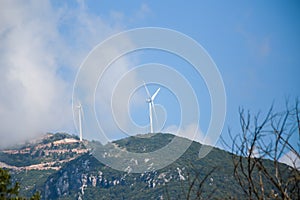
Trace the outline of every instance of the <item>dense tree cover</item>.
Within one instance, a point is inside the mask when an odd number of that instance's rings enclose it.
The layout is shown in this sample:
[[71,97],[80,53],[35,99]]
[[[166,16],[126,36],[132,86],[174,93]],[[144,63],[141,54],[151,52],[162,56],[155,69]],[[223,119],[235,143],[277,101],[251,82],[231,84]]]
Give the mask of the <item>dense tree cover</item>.
[[19,193],[20,186],[18,182],[17,182],[13,184],[11,182],[11,177],[8,171],[9,170],[7,170],[0,168],[0,200],[24,200],[28,199],[33,200],[39,200],[40,198],[40,196],[39,192],[36,192],[33,196],[29,198],[23,197],[20,196]]

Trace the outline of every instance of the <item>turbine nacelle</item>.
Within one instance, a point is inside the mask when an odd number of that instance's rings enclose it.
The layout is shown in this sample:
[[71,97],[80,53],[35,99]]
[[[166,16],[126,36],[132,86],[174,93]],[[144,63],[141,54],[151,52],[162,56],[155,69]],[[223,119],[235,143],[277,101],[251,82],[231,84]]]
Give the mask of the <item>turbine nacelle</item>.
[[152,102],[151,98],[147,98],[146,101],[147,103],[151,103]]

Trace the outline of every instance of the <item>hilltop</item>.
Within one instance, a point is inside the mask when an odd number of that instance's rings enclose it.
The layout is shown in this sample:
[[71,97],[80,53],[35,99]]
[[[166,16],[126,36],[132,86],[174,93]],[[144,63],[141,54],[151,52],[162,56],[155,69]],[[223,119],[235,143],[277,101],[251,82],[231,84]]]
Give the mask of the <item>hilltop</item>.
[[[192,180],[197,178],[198,182],[197,188],[202,179],[201,190],[203,198],[212,198],[216,199],[237,198],[241,199],[242,191],[234,177],[233,173],[232,154],[218,148],[214,148],[205,158],[199,159],[198,154],[201,144],[196,142],[191,142],[190,146],[182,156],[173,163],[162,169],[156,170],[154,169],[140,174],[115,170],[103,164],[91,155],[91,151],[85,147],[95,143],[88,141],[83,141],[84,145],[78,139],[78,137],[63,133],[47,134],[42,139],[13,148],[5,149],[0,152],[0,160],[3,167],[11,169],[14,180],[22,183],[26,187],[21,189],[21,193],[28,196],[36,191],[41,191],[42,199],[96,199],[139,199],[182,199],[186,194],[189,189]],[[103,147],[105,156],[116,147],[125,149],[132,152],[150,152],[159,149],[169,143],[175,136],[171,134],[161,133],[156,134],[133,136],[115,141]],[[265,190],[271,192],[272,188],[266,185]],[[271,161],[265,160],[266,164],[271,166]],[[288,166],[282,164],[282,167],[288,169]],[[178,138],[183,141],[188,139]],[[137,161],[135,165],[140,165]]]

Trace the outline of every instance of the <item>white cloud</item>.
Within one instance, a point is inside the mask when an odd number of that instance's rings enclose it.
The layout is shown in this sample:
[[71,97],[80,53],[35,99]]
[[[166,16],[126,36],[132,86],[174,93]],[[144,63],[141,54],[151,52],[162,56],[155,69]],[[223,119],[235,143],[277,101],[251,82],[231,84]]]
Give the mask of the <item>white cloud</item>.
[[1,140],[0,145],[6,145],[16,141],[25,139],[45,131],[63,128],[67,123],[66,121],[70,112],[67,108],[68,102],[66,89],[68,84],[61,78],[57,74],[58,69],[57,60],[59,45],[54,42],[60,39],[56,27],[57,16],[46,1],[41,1],[26,3],[10,1],[4,1],[1,7],[0,16],[1,31],[0,34],[0,49],[1,53],[0,57],[1,69],[0,78],[2,82],[0,88],[0,106],[1,130],[0,128]]
[[177,136],[186,138],[200,143],[201,144],[205,144],[199,149],[198,156],[199,159],[203,158],[212,150],[215,145],[217,141],[215,141],[209,137],[209,135],[203,133],[200,128],[196,123],[192,123],[188,125],[179,129],[178,128],[177,126],[171,126],[163,130],[165,131],[162,132],[172,133],[176,133]]
[[250,152],[250,148],[248,151],[249,155],[251,153],[251,158],[257,158],[261,157],[261,152],[259,151],[259,147],[255,146],[254,145],[252,152]]
[[0,146],[6,145],[30,138],[47,131],[66,131],[74,130],[71,103],[71,93],[75,74],[80,64],[90,50],[101,41],[109,35],[118,31],[121,26],[117,25],[112,26],[108,24],[98,16],[88,13],[83,2],[78,6],[70,8],[66,5],[59,8],[54,8],[49,1],[8,1],[1,1],[0,16],[0,78],[1,82],[0,89],[0,135],[1,137]]
[[163,132],[167,133],[171,133],[173,134],[177,133],[176,135],[180,137],[182,137],[198,142],[202,144],[213,145],[211,141],[201,130],[199,126],[195,123],[193,123],[179,129],[178,126],[174,125],[168,127],[163,130]]
[[289,151],[280,158],[279,161],[280,162],[284,163],[293,167],[295,167],[300,170],[300,159],[296,154],[291,151]]
[[141,19],[146,18],[144,17],[151,13],[151,9],[150,8],[147,4],[143,3],[140,7],[136,14],[136,18],[139,19]]

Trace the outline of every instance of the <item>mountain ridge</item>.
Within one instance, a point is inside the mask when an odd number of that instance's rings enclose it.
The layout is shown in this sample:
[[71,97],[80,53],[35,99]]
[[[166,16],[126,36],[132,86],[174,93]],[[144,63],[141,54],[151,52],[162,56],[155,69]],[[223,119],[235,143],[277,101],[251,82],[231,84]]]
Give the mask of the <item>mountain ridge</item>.
[[[237,182],[235,181],[233,173],[232,154],[221,149],[213,147],[211,151],[206,157],[199,159],[198,154],[199,150],[202,144],[190,140],[190,147],[176,161],[161,169],[152,168],[144,173],[133,173],[130,171],[119,171],[111,168],[102,163],[92,155],[92,151],[85,145],[79,142],[78,137],[65,134],[58,133],[44,139],[37,143],[31,144],[18,149],[17,153],[22,152],[23,149],[30,148],[28,150],[15,156],[4,156],[5,152],[0,152],[0,161],[4,163],[11,163],[16,162],[15,158],[22,159],[17,161],[20,169],[10,169],[14,180],[22,183],[27,186],[21,189],[21,194],[30,195],[37,191],[41,191],[42,199],[94,199],[96,195],[98,199],[166,199],[168,196],[171,199],[182,199],[188,190],[191,180],[195,177],[203,181],[202,190],[202,197],[205,198],[211,197],[215,199],[238,198],[243,193]],[[106,146],[110,148],[124,148],[128,151],[137,153],[152,152],[157,150],[168,144],[177,136],[167,133],[159,133],[155,134],[131,136],[126,138],[114,141]],[[38,161],[44,164],[51,161],[56,162],[49,168],[45,167],[41,168],[26,168],[30,162],[31,164]],[[273,188],[266,186],[265,190],[270,190]],[[86,143],[94,143],[91,141],[83,141]],[[186,141],[189,139],[183,138],[181,139]],[[265,163],[271,163],[267,159]]]

